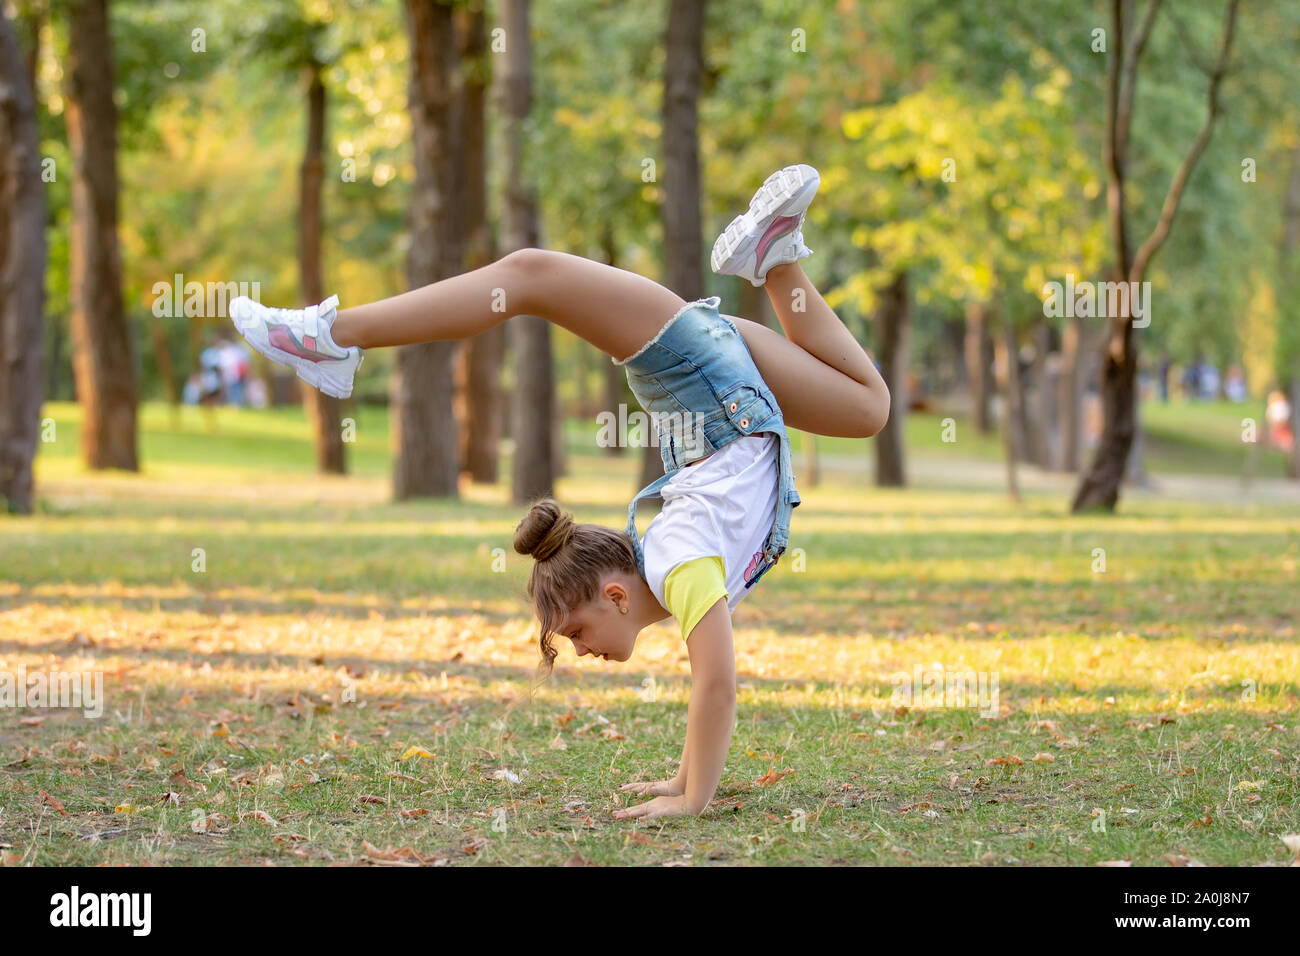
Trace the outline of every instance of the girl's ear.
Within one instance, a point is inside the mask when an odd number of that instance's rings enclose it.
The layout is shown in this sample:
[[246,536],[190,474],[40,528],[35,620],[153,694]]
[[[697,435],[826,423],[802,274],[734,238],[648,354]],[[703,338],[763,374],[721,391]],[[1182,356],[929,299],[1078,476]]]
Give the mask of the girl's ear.
[[628,590],[621,584],[616,581],[611,581],[605,585],[602,591],[605,600],[611,601],[616,604],[626,605],[629,598]]

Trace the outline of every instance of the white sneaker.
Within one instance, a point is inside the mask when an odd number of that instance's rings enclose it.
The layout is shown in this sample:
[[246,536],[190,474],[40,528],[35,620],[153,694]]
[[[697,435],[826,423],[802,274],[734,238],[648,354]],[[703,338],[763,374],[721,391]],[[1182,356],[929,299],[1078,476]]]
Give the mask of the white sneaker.
[[819,173],[811,166],[800,164],[781,169],[769,176],[755,194],[747,211],[734,219],[718,237],[712,250],[711,265],[715,273],[743,276],[755,286],[764,285],[767,271],[774,265],[793,262],[813,254],[805,245],[800,229],[808,207],[819,186]]
[[343,348],[333,342],[329,331],[336,316],[337,294],[319,304],[302,309],[269,308],[244,296],[237,297],[229,303],[228,314],[236,328],[252,347],[275,362],[294,368],[300,378],[326,394],[341,399],[351,396],[355,373],[363,358],[362,350],[355,346]]

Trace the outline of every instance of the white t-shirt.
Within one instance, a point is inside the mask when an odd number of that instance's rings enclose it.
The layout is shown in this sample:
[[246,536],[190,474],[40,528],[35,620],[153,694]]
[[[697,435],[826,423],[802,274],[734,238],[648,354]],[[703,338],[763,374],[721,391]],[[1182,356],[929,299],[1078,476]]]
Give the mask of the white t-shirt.
[[739,602],[753,590],[745,587],[746,572],[757,564],[775,519],[778,488],[779,437],[769,432],[738,438],[695,465],[683,467],[660,489],[664,504],[641,540],[647,584],[660,604],[665,607],[664,583],[670,571],[681,563],[698,557],[721,556],[724,562],[729,611],[733,613]]

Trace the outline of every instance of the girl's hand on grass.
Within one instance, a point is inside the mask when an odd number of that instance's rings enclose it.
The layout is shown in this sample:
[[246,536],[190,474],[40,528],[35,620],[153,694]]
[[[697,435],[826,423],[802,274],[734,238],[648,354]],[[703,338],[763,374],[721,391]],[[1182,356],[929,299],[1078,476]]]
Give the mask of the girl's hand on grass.
[[613,815],[618,819],[640,819],[648,821],[660,817],[690,815],[684,794],[683,795],[660,796],[648,802],[625,809],[614,810]]
[[651,782],[631,782],[623,785],[619,788],[622,791],[644,796],[680,796],[685,794],[685,782],[677,778],[668,780]]

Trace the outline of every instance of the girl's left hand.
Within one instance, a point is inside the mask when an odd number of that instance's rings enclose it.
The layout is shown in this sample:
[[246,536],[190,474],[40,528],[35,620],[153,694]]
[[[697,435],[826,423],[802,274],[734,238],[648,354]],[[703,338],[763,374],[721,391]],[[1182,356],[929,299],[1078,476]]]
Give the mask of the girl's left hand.
[[613,815],[618,819],[632,819],[639,818],[647,821],[660,817],[690,815],[690,811],[687,807],[685,796],[660,796],[650,801],[625,809],[614,810]]

